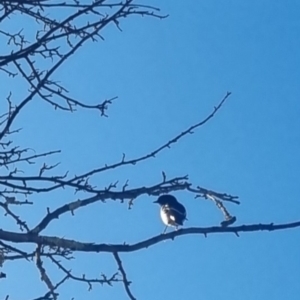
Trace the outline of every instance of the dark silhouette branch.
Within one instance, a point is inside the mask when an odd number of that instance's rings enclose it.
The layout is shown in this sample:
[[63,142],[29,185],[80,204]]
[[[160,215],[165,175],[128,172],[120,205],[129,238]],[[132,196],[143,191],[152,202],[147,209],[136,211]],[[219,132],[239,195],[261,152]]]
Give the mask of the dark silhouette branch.
[[118,278],[118,273],[114,273],[112,276],[108,277],[106,275],[102,274],[101,279],[96,279],[98,278],[92,279],[88,279],[84,274],[82,277],[74,276],[71,271],[72,270],[67,270],[62,264],[61,262],[57,260],[51,255],[49,255],[49,257],[54,264],[66,275],[67,279],[71,279],[75,281],[83,282],[87,284],[88,284],[89,290],[91,290],[93,284],[97,283],[102,285],[105,284],[112,286],[113,283],[116,283],[122,281],[122,280]]
[[26,221],[21,220],[19,216],[15,215],[10,209],[7,203],[1,203],[0,201],[0,207],[2,207],[5,211],[6,212],[5,215],[8,215],[12,217],[19,226],[20,230],[23,231],[25,229],[27,232],[30,231],[28,225],[27,227]]
[[215,106],[213,111],[203,120],[191,126],[158,148],[147,154],[135,159],[125,160],[125,154],[120,162],[110,165],[105,165],[104,167],[100,168],[94,170],[81,175],[69,181],[70,182],[91,176],[92,175],[113,169],[123,166],[128,165],[134,165],[140,162],[148,159],[153,158],[162,151],[171,147],[171,145],[177,142],[182,138],[187,135],[193,133],[193,130],[206,124],[209,120],[213,118],[232,93],[228,92],[227,93],[217,106]]
[[41,249],[41,245],[40,243],[37,247],[36,252],[36,265],[40,273],[41,279],[45,283],[49,290],[49,291],[53,298],[54,299],[56,300],[58,295],[54,292],[55,290],[55,288],[50,279],[47,273],[45,268],[43,267],[43,263],[40,255]]
[[125,253],[134,252],[152,246],[166,240],[174,240],[176,237],[193,234],[201,234],[205,236],[218,233],[231,233],[236,234],[249,232],[268,231],[273,231],[282,230],[300,227],[300,221],[295,221],[297,222],[278,224],[276,225],[272,223],[268,224],[256,224],[226,227],[222,226],[204,227],[194,227],[182,229],[165,234],[161,234],[140,242],[131,245],[123,244],[109,244],[83,243],[78,241],[50,236],[42,236],[31,233],[17,233],[8,231],[0,230],[0,239],[6,241],[17,243],[29,243],[52,247],[57,247],[76,252],[94,252],[96,253],[101,252],[114,253],[127,252]]
[[129,287],[131,283],[132,282],[128,281],[126,273],[123,267],[122,262],[117,252],[114,252],[113,254],[118,266],[118,268],[123,278],[124,287],[126,292],[128,296],[131,300],[136,300],[136,299],[131,292]]

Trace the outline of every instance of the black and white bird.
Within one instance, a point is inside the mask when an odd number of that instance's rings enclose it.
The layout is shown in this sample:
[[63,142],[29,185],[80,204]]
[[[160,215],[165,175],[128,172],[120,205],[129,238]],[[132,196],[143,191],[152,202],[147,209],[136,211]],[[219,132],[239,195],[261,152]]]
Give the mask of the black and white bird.
[[186,210],[184,206],[180,203],[177,200],[174,196],[170,195],[162,195],[153,203],[158,203],[161,207],[160,211],[160,215],[163,222],[166,226],[164,232],[162,233],[165,233],[167,229],[168,226],[173,226],[177,231],[178,227],[178,226],[182,226],[184,221],[187,220],[186,215]]

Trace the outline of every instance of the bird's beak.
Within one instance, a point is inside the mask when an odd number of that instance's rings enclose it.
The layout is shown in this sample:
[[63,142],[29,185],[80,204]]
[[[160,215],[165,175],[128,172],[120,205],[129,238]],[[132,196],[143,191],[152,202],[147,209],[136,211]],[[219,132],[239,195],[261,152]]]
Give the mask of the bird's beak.
[[157,199],[156,201],[153,201],[153,203],[158,203]]

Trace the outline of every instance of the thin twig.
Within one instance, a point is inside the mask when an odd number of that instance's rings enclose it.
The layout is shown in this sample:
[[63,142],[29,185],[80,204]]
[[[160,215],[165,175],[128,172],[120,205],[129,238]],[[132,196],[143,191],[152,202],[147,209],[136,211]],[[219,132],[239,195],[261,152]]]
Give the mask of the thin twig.
[[118,254],[118,252],[113,252],[113,254],[118,266],[118,268],[123,278],[124,287],[127,294],[131,300],[136,300],[136,299],[131,292],[129,287],[131,283],[132,282],[128,281],[126,273],[122,265],[122,262]]
[[49,292],[52,296],[54,300],[58,299],[57,298],[57,294],[54,292],[55,288],[52,283],[44,267],[43,268],[43,263],[41,259],[40,252],[41,254],[41,244],[38,244],[37,248],[36,249],[36,265],[39,271],[41,276],[41,280],[45,283],[49,290]]

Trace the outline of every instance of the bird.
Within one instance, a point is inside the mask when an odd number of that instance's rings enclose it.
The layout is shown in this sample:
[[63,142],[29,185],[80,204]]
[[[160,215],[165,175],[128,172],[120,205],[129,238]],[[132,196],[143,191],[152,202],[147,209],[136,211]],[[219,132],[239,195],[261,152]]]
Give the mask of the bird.
[[187,216],[185,207],[180,203],[177,200],[174,196],[167,194],[163,195],[161,195],[157,200],[153,202],[158,204],[161,206],[160,211],[160,215],[163,222],[166,226],[163,235],[166,231],[168,226],[171,226],[175,227],[175,230],[178,230],[178,226],[182,226],[184,221],[187,220],[186,216]]

